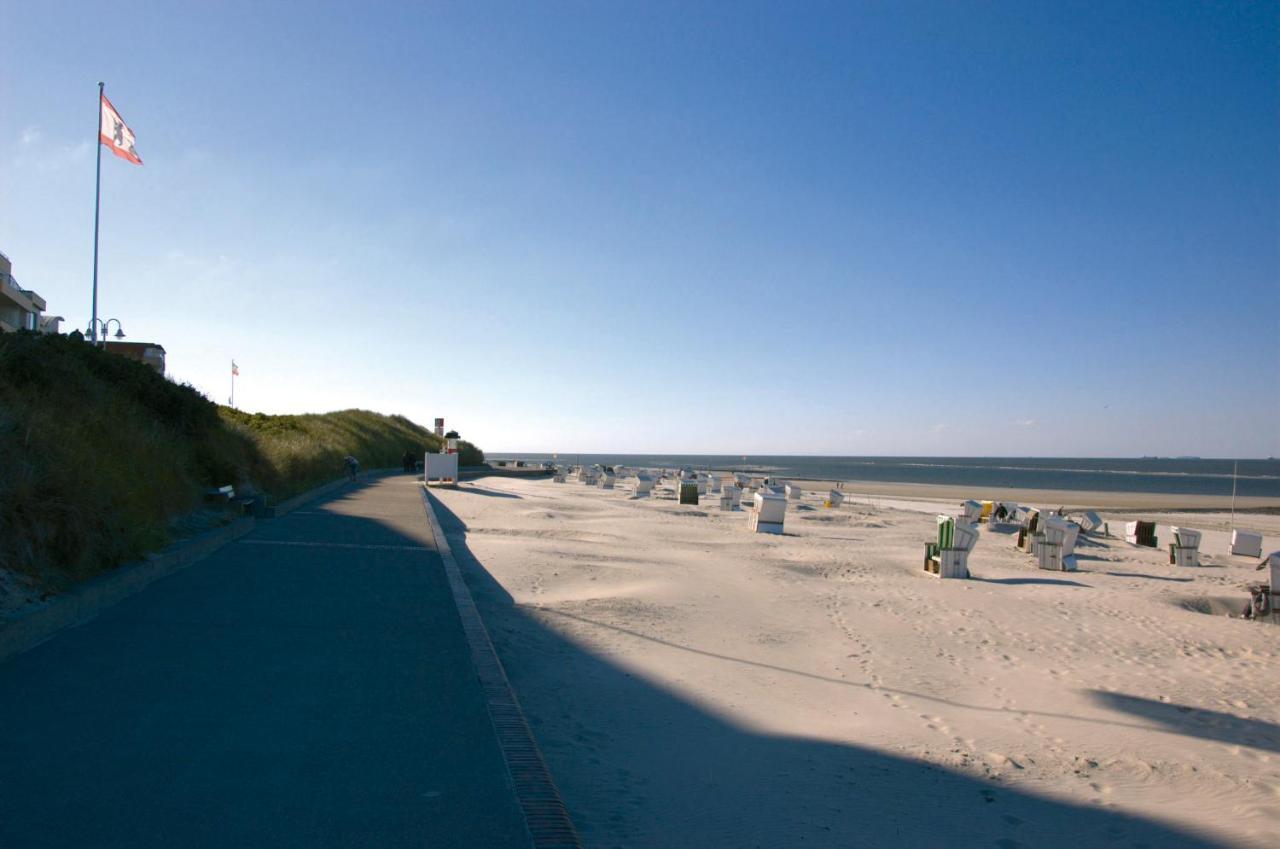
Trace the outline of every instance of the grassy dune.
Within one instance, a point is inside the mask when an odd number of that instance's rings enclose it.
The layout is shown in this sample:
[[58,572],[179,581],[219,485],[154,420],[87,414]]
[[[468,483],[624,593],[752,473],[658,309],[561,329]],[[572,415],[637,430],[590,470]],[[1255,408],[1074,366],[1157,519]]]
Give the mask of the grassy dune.
[[[342,458],[352,453],[366,469],[399,465],[404,451],[438,450],[439,440],[424,428],[403,417],[353,410],[315,415],[265,416],[219,407],[191,387],[170,382],[143,365],[99,350],[70,337],[0,334],[0,567],[26,576],[54,590],[155,550],[171,539],[173,522],[199,508],[204,489],[230,483],[241,489],[255,488],[278,501],[340,476]],[[483,463],[483,453],[464,443],[463,464]]]
[[[265,489],[280,498],[285,498],[331,480],[341,471],[343,458],[348,455],[356,456],[364,469],[398,467],[406,449],[418,454],[439,450],[442,441],[425,428],[400,415],[389,416],[362,410],[347,410],[323,414],[269,416],[259,413],[251,414],[220,406],[219,414],[231,429],[253,444],[258,451],[260,466],[254,479]],[[461,445],[461,461],[464,466],[484,463],[483,452],[464,441]]]

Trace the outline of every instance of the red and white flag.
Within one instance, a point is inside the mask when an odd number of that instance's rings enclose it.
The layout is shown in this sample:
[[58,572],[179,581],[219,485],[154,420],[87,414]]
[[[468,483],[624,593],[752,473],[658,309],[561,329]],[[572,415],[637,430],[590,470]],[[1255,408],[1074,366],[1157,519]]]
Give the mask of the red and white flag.
[[135,134],[126,124],[104,94],[101,98],[100,143],[105,144],[115,155],[141,166],[142,162],[135,149]]
[[232,376],[238,376],[240,372],[237,364],[232,359],[231,366],[231,372]]

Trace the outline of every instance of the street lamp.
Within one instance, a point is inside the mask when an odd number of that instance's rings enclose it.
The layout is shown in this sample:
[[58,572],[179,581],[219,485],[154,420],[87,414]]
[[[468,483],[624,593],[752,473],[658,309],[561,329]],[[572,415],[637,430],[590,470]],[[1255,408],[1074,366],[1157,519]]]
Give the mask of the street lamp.
[[102,343],[104,347],[109,333],[109,324],[114,321],[117,326],[115,337],[118,341],[125,338],[120,321],[117,319],[112,318],[105,321],[98,319],[92,319],[89,326],[87,333],[90,337],[96,339],[95,330],[100,327],[101,332]]

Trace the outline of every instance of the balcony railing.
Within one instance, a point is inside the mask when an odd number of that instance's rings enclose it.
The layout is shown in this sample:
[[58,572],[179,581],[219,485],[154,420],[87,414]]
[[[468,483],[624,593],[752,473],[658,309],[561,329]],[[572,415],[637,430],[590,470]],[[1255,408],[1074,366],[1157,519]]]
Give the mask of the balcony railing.
[[0,291],[10,300],[26,311],[37,313],[42,312],[48,304],[34,291],[22,289],[12,274],[0,272]]

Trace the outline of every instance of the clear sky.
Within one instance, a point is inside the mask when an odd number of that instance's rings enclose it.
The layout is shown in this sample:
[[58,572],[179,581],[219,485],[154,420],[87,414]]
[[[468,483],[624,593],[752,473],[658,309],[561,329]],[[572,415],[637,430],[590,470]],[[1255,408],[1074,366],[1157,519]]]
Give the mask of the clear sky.
[[363,407],[428,421],[437,414],[488,450],[884,454],[1280,456],[1280,14],[1276,3],[516,3],[0,2],[0,244],[18,279],[77,327],[88,324],[97,81],[136,133],[143,168],[103,155],[100,314],[120,319],[130,339],[164,344],[172,375],[226,402],[231,358],[241,364],[237,406],[274,413]]

